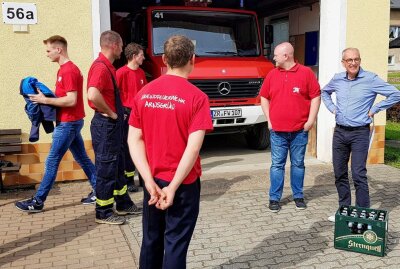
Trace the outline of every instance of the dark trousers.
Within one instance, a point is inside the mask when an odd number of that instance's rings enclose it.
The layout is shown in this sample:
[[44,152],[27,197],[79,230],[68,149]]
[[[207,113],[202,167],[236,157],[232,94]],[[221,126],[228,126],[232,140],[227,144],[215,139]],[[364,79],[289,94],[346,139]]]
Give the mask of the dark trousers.
[[[143,238],[140,256],[140,269],[182,269],[186,268],[186,260],[188,247],[194,230],[199,212],[200,192],[200,179],[196,179],[198,180],[191,184],[181,184],[175,195],[173,205],[165,211],[157,209],[154,205],[150,206],[148,204],[150,196],[145,187],[144,189],[143,212]],[[160,188],[167,186],[169,182],[157,179],[154,179]]]
[[355,187],[356,201],[355,205],[362,207],[370,207],[369,188],[368,188],[366,163],[368,154],[369,140],[370,128],[366,126],[354,130],[335,127],[333,138],[332,146],[334,174],[335,174],[335,184],[338,192],[339,200],[339,205],[351,205],[351,193],[348,175],[348,163],[351,153],[351,169],[353,182]]
[[[134,178],[135,166],[132,160],[130,155],[128,143],[127,142],[129,130],[129,125],[130,111],[127,109],[125,109],[124,114],[123,133],[124,153],[125,160],[124,161],[125,166],[124,171],[126,177],[128,182],[126,183],[134,185]],[[144,184],[140,174],[138,174],[139,182],[140,186],[144,187]]]
[[117,210],[126,209],[133,205],[133,203],[127,192],[126,180],[124,176],[124,167],[123,163],[124,159],[122,140],[122,119],[116,121],[109,118],[105,117],[99,113],[95,113],[91,123],[91,129],[92,143],[95,155],[95,161],[97,181],[96,188],[96,218],[104,219],[113,214],[113,205],[115,200]]
[[126,177],[129,178],[131,177],[133,181],[133,176],[131,175],[135,172],[135,167],[130,155],[129,148],[127,141],[129,129],[129,123],[128,123],[130,115],[130,111],[126,108],[124,112],[123,131],[123,136],[124,156],[124,168]]

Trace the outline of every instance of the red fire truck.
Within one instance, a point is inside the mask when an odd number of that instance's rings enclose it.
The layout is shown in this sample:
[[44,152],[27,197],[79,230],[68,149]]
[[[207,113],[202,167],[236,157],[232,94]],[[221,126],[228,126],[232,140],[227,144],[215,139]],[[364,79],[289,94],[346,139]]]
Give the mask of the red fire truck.
[[163,63],[161,57],[165,40],[172,35],[184,35],[190,38],[195,46],[196,61],[194,70],[189,78],[190,81],[208,95],[214,127],[214,134],[225,133],[244,133],[249,147],[255,149],[266,149],[269,145],[269,134],[265,118],[261,109],[259,91],[266,74],[273,68],[273,64],[264,58],[257,18],[255,12],[238,9],[232,9],[208,7],[204,3],[193,7],[188,0],[184,6],[155,6],[143,8],[140,12],[131,15],[131,27],[130,31],[131,41],[144,45],[146,60],[142,67],[151,80],[158,77],[166,72],[166,67]]

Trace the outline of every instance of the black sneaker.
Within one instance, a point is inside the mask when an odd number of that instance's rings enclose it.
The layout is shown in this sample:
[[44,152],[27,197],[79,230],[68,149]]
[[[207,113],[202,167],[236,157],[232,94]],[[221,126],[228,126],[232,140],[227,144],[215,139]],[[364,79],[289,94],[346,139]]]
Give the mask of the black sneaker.
[[128,192],[138,192],[139,191],[138,187],[132,184],[133,185],[128,185],[127,188]]
[[117,225],[121,225],[125,223],[125,218],[120,216],[114,215],[112,215],[107,218],[103,219],[97,218],[95,220],[96,223],[103,224]]
[[269,205],[269,207],[270,211],[275,212],[275,213],[280,211],[280,207],[281,209],[279,202],[280,201],[270,200]]
[[295,198],[294,200],[296,205],[296,209],[303,210],[307,208],[306,204],[305,203],[303,198]]
[[26,200],[16,202],[15,204],[16,208],[24,212],[33,213],[41,212],[43,210],[44,204],[45,203],[40,202],[34,197],[31,198]]
[[94,192],[95,191],[91,191],[86,198],[82,198],[81,201],[82,204],[85,205],[95,204],[96,202],[96,196]]
[[141,209],[139,209],[134,203],[132,206],[126,209],[117,210],[116,208],[115,213],[119,216],[132,215],[136,215],[141,213]]

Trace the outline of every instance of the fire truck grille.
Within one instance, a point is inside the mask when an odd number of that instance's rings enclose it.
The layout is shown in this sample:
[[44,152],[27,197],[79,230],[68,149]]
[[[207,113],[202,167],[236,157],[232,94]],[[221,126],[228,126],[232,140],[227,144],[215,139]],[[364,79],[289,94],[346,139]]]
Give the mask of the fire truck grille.
[[263,80],[264,79],[238,79],[236,80],[190,80],[190,82],[207,94],[210,99],[220,99],[243,98],[253,98],[258,96]]

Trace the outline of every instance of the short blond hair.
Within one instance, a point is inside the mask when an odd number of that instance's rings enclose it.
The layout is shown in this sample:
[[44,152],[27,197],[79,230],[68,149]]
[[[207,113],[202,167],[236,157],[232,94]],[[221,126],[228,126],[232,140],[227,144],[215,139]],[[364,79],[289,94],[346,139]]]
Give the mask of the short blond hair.
[[172,68],[177,68],[185,66],[194,55],[194,47],[193,43],[190,39],[185,36],[181,35],[174,35],[169,38],[164,44],[164,56],[168,65]]
[[55,43],[60,45],[66,48],[67,48],[67,40],[63,37],[59,35],[54,35],[50,37],[42,41],[45,45],[49,44],[53,44]]

